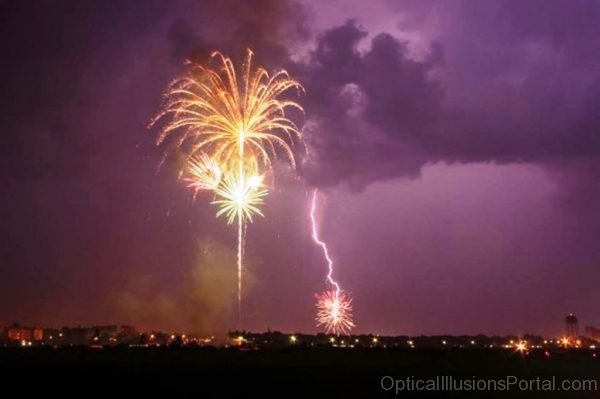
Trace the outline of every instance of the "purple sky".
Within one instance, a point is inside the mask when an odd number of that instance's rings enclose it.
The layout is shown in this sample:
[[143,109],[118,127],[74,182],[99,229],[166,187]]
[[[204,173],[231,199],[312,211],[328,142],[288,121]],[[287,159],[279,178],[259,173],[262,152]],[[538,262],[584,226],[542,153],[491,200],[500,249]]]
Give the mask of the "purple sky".
[[0,5],[0,41],[3,51],[0,80],[4,95],[0,141],[0,240],[0,326],[15,321],[38,325],[130,323],[146,328],[222,331],[235,326],[235,230],[214,219],[214,210],[203,198],[193,202],[192,194],[176,177],[180,166],[173,157],[157,172],[163,150],[154,146],[154,133],[145,127],[159,107],[163,89],[182,70],[185,58],[201,59],[217,48],[238,59],[248,45],[268,68],[285,67],[304,84],[308,94],[300,99],[307,112],[304,131],[308,155],[300,153],[299,179],[283,169],[277,177],[277,190],[268,197],[264,218],[249,226],[245,299],[245,328],[314,331],[314,295],[325,288],[326,263],[309,237],[308,196],[316,186],[327,196],[321,207],[321,234],[330,245],[339,281],[354,297],[356,331],[395,334],[479,333],[494,334],[523,333],[562,334],[564,314],[576,311],[582,325],[599,324],[600,196],[600,3],[592,0],[462,1],[407,0],[286,2],[277,0],[225,1],[128,1],[119,2],[25,1]]

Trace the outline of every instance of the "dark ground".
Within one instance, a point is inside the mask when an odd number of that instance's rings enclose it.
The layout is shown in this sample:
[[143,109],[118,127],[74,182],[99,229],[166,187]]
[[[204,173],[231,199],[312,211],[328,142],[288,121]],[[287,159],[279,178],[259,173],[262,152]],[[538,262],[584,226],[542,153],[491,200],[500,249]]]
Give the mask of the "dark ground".
[[[106,348],[102,349],[78,348],[5,348],[0,350],[0,397],[7,397],[7,392],[18,392],[18,397],[64,398],[68,397],[141,398],[320,397],[327,395],[332,398],[344,397],[431,397],[430,393],[417,392],[396,394],[381,388],[381,377],[388,375],[398,379],[409,377],[432,377],[443,375],[459,378],[503,378],[510,375],[522,378],[592,379],[600,380],[600,357],[593,359],[591,351],[576,351],[552,354],[549,358],[542,352],[533,352],[526,356],[499,350],[450,350],[446,351],[320,348],[293,348],[239,351],[234,349],[170,348]],[[578,398],[600,397],[600,392],[521,392],[515,389],[509,392],[479,392],[467,394],[463,392],[440,392],[435,397]]]

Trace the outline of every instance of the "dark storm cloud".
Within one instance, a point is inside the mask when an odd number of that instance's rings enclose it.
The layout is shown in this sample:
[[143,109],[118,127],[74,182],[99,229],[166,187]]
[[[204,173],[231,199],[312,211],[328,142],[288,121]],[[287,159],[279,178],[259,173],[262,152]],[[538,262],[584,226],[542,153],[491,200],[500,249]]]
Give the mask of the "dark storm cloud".
[[309,90],[307,101],[308,114],[314,125],[308,124],[307,137],[313,151],[303,171],[311,184],[330,185],[345,181],[360,187],[370,182],[391,177],[416,174],[425,162],[539,162],[553,159],[595,156],[600,154],[598,78],[600,56],[598,40],[600,29],[593,16],[600,15],[600,3],[587,1],[576,7],[566,6],[564,2],[500,2],[492,4],[478,2],[400,3],[397,10],[409,14],[414,13],[424,20],[442,15],[451,19],[451,24],[439,23],[440,31],[432,35],[430,52],[418,62],[408,55],[407,43],[385,33],[373,38],[366,51],[359,51],[358,46],[367,34],[354,20],[321,34],[303,78]]
[[181,13],[171,27],[169,38],[173,46],[176,62],[181,63],[184,58],[200,62],[205,62],[210,53],[216,50],[220,51],[236,60],[240,60],[248,48],[252,49],[262,64],[275,68],[289,63],[291,44],[301,43],[311,37],[304,9],[297,2],[272,0],[252,0],[240,2],[235,0],[215,1],[202,1],[183,2],[192,12]]
[[310,183],[318,184],[334,184],[344,180],[359,186],[373,180],[409,173],[417,173],[421,165],[429,159],[419,146],[429,138],[432,127],[438,125],[441,112],[442,91],[438,83],[428,78],[428,73],[441,59],[437,45],[429,60],[421,62],[407,58],[406,45],[387,34],[380,34],[373,39],[369,50],[364,55],[358,51],[357,46],[367,33],[358,27],[356,21],[350,21],[343,26],[331,29],[319,37],[317,47],[310,59],[310,63],[301,75],[308,91],[305,103],[309,121],[307,125],[307,143],[309,150],[305,173]]

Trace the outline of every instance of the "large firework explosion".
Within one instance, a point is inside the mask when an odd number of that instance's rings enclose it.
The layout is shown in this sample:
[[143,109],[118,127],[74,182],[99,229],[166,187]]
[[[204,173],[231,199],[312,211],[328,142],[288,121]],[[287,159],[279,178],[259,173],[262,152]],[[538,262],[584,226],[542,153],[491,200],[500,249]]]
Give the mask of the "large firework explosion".
[[157,137],[156,144],[160,145],[169,141],[171,150],[176,149],[184,152],[188,161],[186,167],[188,184],[197,193],[202,190],[213,192],[216,198],[210,203],[220,206],[216,216],[226,215],[228,224],[238,222],[238,244],[237,259],[238,281],[238,311],[241,318],[242,278],[245,226],[255,214],[263,216],[259,208],[268,192],[267,187],[263,182],[266,175],[273,179],[273,163],[279,153],[283,153],[291,167],[295,167],[293,144],[301,139],[300,129],[285,114],[290,107],[303,111],[299,104],[282,96],[290,90],[304,91],[302,86],[283,69],[270,74],[263,68],[253,66],[253,52],[248,50],[244,61],[238,72],[231,60],[218,52],[213,53],[207,66],[188,61],[188,72],[173,81],[166,90],[163,110],[151,121],[152,126],[160,120],[167,119]]

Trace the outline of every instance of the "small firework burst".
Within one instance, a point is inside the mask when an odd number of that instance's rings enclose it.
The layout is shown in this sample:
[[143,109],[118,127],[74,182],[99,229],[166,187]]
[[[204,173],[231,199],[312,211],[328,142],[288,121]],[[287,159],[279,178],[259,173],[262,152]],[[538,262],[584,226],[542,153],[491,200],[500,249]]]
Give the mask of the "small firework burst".
[[232,224],[236,218],[243,221],[247,220],[252,221],[252,216],[256,214],[263,216],[262,212],[258,207],[263,204],[267,192],[262,186],[262,177],[254,175],[247,178],[240,177],[235,174],[226,174],[224,179],[215,191],[218,199],[211,203],[220,206],[216,216],[226,215],[228,224]]
[[317,296],[317,326],[324,326],[327,332],[338,335],[350,333],[351,329],[355,327],[352,315],[352,300],[347,294],[340,290],[331,289]]
[[202,153],[198,156],[192,157],[189,161],[188,171],[189,177],[185,179],[188,183],[188,187],[194,190],[195,196],[200,190],[214,191],[218,188],[222,178],[222,171],[217,162],[204,153]]

